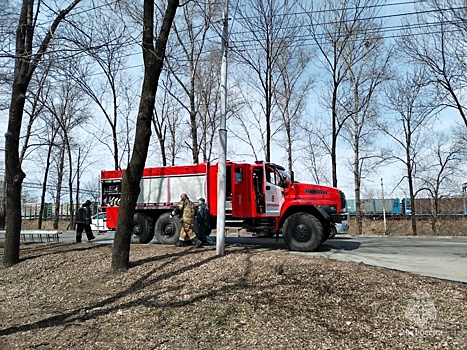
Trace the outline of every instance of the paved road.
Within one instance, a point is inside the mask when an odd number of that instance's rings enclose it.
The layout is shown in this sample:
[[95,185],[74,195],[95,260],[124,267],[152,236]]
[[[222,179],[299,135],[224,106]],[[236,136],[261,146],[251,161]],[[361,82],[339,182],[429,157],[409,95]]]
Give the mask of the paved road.
[[[391,236],[375,237],[363,237],[337,236],[337,238],[326,241],[316,252],[306,253],[291,252],[295,254],[302,254],[310,256],[323,256],[333,259],[345,261],[361,262],[370,265],[403,271],[467,284],[467,237],[439,237],[435,238],[423,237],[395,237]],[[240,237],[228,237],[225,244],[248,244],[257,240],[259,245],[277,249],[287,249],[282,239],[276,243],[274,239],[267,239]]]
[[[316,252],[304,253],[290,252],[294,254],[303,254],[309,256],[323,256],[333,259],[345,261],[361,262],[370,265],[403,271],[467,284],[467,237],[439,237],[435,238],[421,237],[396,237],[392,236],[378,237],[363,237],[337,236],[337,238],[325,242]],[[238,245],[253,245],[261,248],[278,249],[287,249],[285,244],[281,238],[277,242],[272,238],[264,238],[247,236],[243,235],[239,236],[230,234],[226,238],[226,247]],[[114,232],[96,235],[94,243],[107,244],[112,244]],[[67,231],[60,236],[60,242],[75,242],[75,232]],[[0,232],[0,241],[4,240],[4,235]],[[158,243],[153,239],[152,244]],[[86,240],[83,233],[83,242]]]
[[362,237],[350,238],[339,238],[325,242],[318,253],[333,259],[348,261],[361,262],[369,265],[383,267],[447,280],[456,281],[467,284],[467,237],[440,237],[436,238],[420,237]]

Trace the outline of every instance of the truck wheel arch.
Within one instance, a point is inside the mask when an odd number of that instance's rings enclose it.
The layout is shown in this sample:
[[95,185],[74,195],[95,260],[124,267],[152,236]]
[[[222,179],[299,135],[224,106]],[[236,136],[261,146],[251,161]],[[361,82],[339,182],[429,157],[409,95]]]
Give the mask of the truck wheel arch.
[[155,228],[155,234],[157,241],[161,244],[175,244],[179,239],[181,228],[181,224],[178,218],[170,218],[170,212],[165,212],[158,217],[156,221]]
[[282,232],[285,242],[291,251],[314,251],[320,246],[323,240],[324,234],[323,226],[317,217],[307,212],[298,212],[291,215],[285,220]]

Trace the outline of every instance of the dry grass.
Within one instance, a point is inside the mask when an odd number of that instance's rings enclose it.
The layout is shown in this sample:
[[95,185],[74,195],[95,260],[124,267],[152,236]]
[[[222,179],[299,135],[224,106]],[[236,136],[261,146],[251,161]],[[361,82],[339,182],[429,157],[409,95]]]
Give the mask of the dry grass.
[[[38,229],[38,220],[34,219],[35,220],[24,220],[23,218],[22,223],[22,229],[27,230],[34,230]],[[56,229],[64,231],[69,229],[69,221],[60,220],[58,223],[58,228]],[[44,220],[42,223],[42,229],[45,230],[53,230],[53,221],[51,220]]]
[[[432,224],[429,218],[417,218],[417,235],[422,236],[467,236],[467,217],[463,216],[452,216],[447,218],[440,218],[436,225],[437,232],[433,234]],[[411,218],[399,218],[401,219],[388,218],[386,221],[386,234],[396,236],[408,236],[412,235]],[[368,219],[364,219],[363,224],[363,235],[385,235],[384,222],[382,219],[374,220]],[[355,233],[355,218],[351,218],[349,234],[354,235]]]
[[214,248],[179,248],[156,245],[134,245],[131,249],[131,269],[128,273],[115,274],[110,271],[111,245],[61,244],[26,244],[21,246],[21,263],[1,271],[0,349],[304,349],[466,349],[466,287],[434,279],[358,264],[292,254],[288,251],[227,247],[225,256],[218,257]]

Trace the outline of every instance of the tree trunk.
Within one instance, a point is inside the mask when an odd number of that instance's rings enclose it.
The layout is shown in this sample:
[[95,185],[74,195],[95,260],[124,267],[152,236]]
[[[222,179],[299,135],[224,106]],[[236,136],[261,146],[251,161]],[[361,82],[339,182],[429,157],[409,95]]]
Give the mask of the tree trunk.
[[34,31],[34,21],[37,17],[33,16],[34,0],[23,0],[16,36],[14,80],[10,104],[8,128],[5,137],[5,177],[7,189],[6,194],[6,228],[3,264],[7,268],[19,262],[19,252],[21,224],[21,197],[22,183],[26,175],[22,170],[19,155],[19,140],[27,89],[35,69],[42,58],[59,24],[65,17],[81,0],[75,0],[64,10],[60,11],[40,45],[36,55],[32,54]]
[[363,234],[363,216],[361,204],[361,176],[360,161],[360,157],[358,137],[355,137],[354,143],[355,147],[354,152],[354,180],[355,192],[356,214],[356,234],[359,235]]
[[[64,167],[65,149],[62,143],[62,146],[60,150],[58,168],[57,175],[58,175],[56,191],[55,207],[53,219],[53,229],[58,230],[59,215],[61,199],[62,188],[64,173]],[[63,139],[62,142],[66,142]]]
[[413,205],[415,197],[414,191],[413,180],[412,162],[410,160],[408,154],[407,155],[408,173],[408,177],[409,193],[411,204],[411,218],[412,234],[417,237],[417,223],[415,215],[415,210],[413,210]]
[[112,257],[112,271],[126,271],[129,267],[129,257],[134,213],[137,199],[140,191],[139,185],[145,164],[151,133],[151,123],[159,77],[163,67],[166,46],[171,27],[179,4],[179,0],[169,0],[155,48],[153,43],[154,19],[154,0],[144,0],[143,39],[143,57],[145,68],[141,98],[138,111],[133,152],[127,169],[123,174],[121,199],[117,226],[115,234]]
[[78,154],[76,164],[77,164],[76,175],[76,183],[75,204],[75,208],[71,207],[70,208],[71,212],[70,225],[70,229],[73,230],[75,229],[75,215],[79,208],[80,189],[81,179],[81,147],[79,147],[78,150]]
[[45,167],[41,193],[41,197],[39,214],[38,223],[38,229],[42,229],[43,214],[45,207],[45,200],[47,188],[47,181],[49,173],[50,167],[52,149],[52,145],[53,141],[52,140],[48,150]]
[[195,102],[195,83],[194,70],[191,75],[190,88],[190,93],[189,97],[190,101],[190,123],[191,127],[192,147],[192,156],[193,164],[199,164],[199,156],[198,139],[197,135],[198,127],[196,118],[198,113],[196,109]]
[[28,85],[18,78],[15,80],[12,94],[8,128],[5,138],[5,161],[6,199],[6,205],[7,209],[6,216],[6,226],[5,243],[3,263],[6,268],[19,262],[19,255],[20,233],[22,221],[21,214],[21,194],[22,184],[25,174],[22,170],[19,157],[19,140],[22,116],[25,101],[26,87]]
[[[70,223],[73,223],[73,170],[73,164],[72,160],[73,160],[71,149],[70,142],[68,134],[67,133],[66,140],[67,148],[68,162],[69,172],[68,181],[69,203],[69,207],[68,207],[70,212],[66,214],[70,214]],[[78,169],[79,168],[79,164],[77,164]],[[72,227],[71,224],[70,227]]]

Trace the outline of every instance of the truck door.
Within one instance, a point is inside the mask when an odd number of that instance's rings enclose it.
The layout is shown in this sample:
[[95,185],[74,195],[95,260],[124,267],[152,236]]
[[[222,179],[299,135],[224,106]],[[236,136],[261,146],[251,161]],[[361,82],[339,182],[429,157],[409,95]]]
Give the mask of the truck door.
[[284,190],[281,186],[283,180],[281,176],[278,171],[274,168],[266,164],[265,169],[265,178],[266,210],[266,216],[279,216],[284,200]]
[[249,166],[242,164],[232,164],[231,175],[231,183],[232,193],[231,197],[232,209],[232,216],[237,217],[246,218],[251,216],[251,196],[249,182]]

